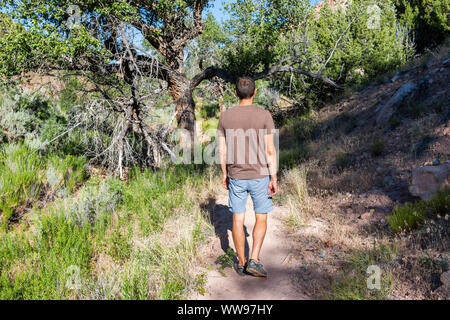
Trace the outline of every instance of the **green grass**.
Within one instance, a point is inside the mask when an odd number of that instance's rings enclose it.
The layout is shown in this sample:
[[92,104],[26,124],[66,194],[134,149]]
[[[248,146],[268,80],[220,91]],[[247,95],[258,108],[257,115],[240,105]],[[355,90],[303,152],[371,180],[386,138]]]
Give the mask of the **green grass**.
[[373,142],[370,147],[371,154],[373,157],[377,157],[381,155],[385,152],[386,149],[385,142],[382,138],[375,138]]
[[[396,248],[390,245],[381,244],[375,246],[369,250],[356,250],[349,254],[345,259],[343,267],[343,274],[339,278],[332,282],[330,290],[325,295],[325,299],[338,300],[378,300],[387,298],[393,285],[392,275],[389,270],[389,264],[397,257]],[[380,280],[380,289],[368,289],[367,280],[372,275],[367,273],[368,267],[376,265],[381,269]]]
[[2,233],[0,245],[1,270],[0,281],[0,299],[59,299],[71,296],[70,288],[66,285],[71,275],[70,271],[72,266],[79,271],[80,278],[89,274],[89,263],[92,257],[93,248],[88,225],[79,226],[72,222],[66,220],[63,216],[57,217],[44,213],[40,218],[40,233],[28,236],[22,233]]
[[404,232],[409,231],[415,228],[425,221],[426,218],[448,213],[450,206],[450,187],[444,190],[439,192],[429,201],[419,201],[412,203],[407,202],[402,206],[395,208],[390,216],[387,217],[387,220],[392,229],[396,232]]
[[308,145],[302,144],[303,145],[288,149],[281,149],[279,152],[279,164],[280,170],[285,169],[290,169],[301,163],[306,160],[310,157],[310,150]]
[[335,165],[338,170],[343,170],[353,165],[354,161],[353,157],[351,154],[341,151],[340,151],[336,153],[335,160]]
[[288,131],[298,139],[305,141],[312,139],[314,131],[316,130],[318,123],[313,114],[312,113],[296,117],[287,119],[284,126]]
[[162,225],[167,218],[173,213],[174,209],[180,205],[187,209],[193,206],[192,200],[186,199],[183,193],[183,186],[190,183],[194,189],[202,183],[203,176],[195,173],[194,169],[188,167],[176,166],[164,171],[153,172],[149,170],[140,173],[138,168],[135,168],[131,175],[130,182],[124,190],[123,199],[125,211],[132,213],[136,216],[139,222],[140,231],[147,235],[154,230],[161,230]]
[[[190,290],[202,290],[205,279],[192,273],[198,246],[209,237],[212,229],[205,214],[194,204],[199,202],[197,190],[201,190],[204,177],[201,168],[176,166],[165,170],[156,171],[135,169],[131,172],[129,184],[114,178],[100,179],[92,176],[78,191],[77,197],[60,197],[40,210],[35,209],[24,217],[27,223],[22,222],[8,231],[0,231],[0,299],[176,299],[185,298]],[[78,180],[64,179],[66,172],[80,173],[81,162],[76,159],[42,158],[42,180],[45,181],[45,164],[51,164],[55,172],[54,180],[70,189]],[[170,234],[170,224],[176,227]],[[179,230],[183,231],[183,235],[176,235]]]
[[0,207],[1,217],[0,228],[6,231],[9,227],[9,220],[17,211],[20,206],[31,207],[42,197],[49,193],[54,194],[58,191],[63,191],[58,194],[65,195],[70,194],[74,189],[77,184],[85,180],[87,176],[85,170],[86,160],[81,157],[68,156],[64,159],[57,156],[44,156],[40,155],[36,152],[32,152],[29,148],[21,144],[8,144],[3,146],[0,152]]

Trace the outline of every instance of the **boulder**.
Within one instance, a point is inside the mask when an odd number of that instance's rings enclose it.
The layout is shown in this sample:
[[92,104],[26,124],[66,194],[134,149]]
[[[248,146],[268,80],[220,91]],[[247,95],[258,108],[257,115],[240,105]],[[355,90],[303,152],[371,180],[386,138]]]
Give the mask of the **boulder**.
[[419,196],[423,200],[430,200],[438,191],[450,186],[450,164],[444,164],[436,166],[427,166],[415,168],[412,171],[412,177],[411,182],[409,186],[409,190],[411,194],[415,196]]
[[395,112],[395,108],[401,104],[403,100],[418,88],[417,84],[412,82],[408,82],[399,88],[395,94],[381,107],[376,116],[376,121],[377,125],[382,125],[388,122]]
[[450,289],[450,270],[441,274],[440,279],[444,287]]

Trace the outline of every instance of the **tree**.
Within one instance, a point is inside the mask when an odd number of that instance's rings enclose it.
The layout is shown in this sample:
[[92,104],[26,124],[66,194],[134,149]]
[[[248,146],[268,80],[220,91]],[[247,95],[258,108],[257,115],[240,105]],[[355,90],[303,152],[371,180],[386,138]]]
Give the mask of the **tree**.
[[449,36],[450,28],[448,17],[450,9],[450,3],[445,0],[395,0],[395,3],[398,15],[403,24],[407,25],[409,31],[415,40],[416,50],[419,53],[423,53],[426,48],[431,48],[436,46],[443,42],[445,38]]
[[[110,143],[117,147],[117,167],[121,173],[127,134],[131,131],[142,136],[147,145],[146,152],[150,165],[160,165],[160,152],[172,153],[165,142],[168,126],[154,132],[145,122],[145,112],[152,108],[145,102],[165,89],[169,91],[175,105],[178,127],[193,132],[195,119],[193,91],[202,81],[217,78],[233,83],[240,73],[229,64],[227,70],[211,64],[190,78],[186,73],[185,51],[189,42],[204,32],[203,10],[208,6],[208,0],[75,0],[28,1],[0,0],[6,18],[2,23],[8,36],[3,41],[5,48],[0,57],[1,72],[8,75],[30,70],[64,70],[91,80],[93,87],[91,91],[100,93],[102,106],[122,115],[121,127]],[[258,1],[260,8],[256,17],[259,23],[253,19],[248,21],[250,30],[262,30],[256,42],[260,49],[253,54],[254,64],[246,67],[256,81],[277,73],[295,73],[318,79],[330,85],[341,88],[338,84],[322,75],[290,65],[297,55],[280,58],[270,50],[270,43],[277,40],[287,28],[295,25],[296,21],[291,19],[290,10],[297,10],[298,5],[308,1]],[[238,1],[238,6],[248,12],[252,10],[253,1]],[[247,50],[239,53],[241,61],[246,61]],[[140,44],[143,40],[148,44],[147,48]]]

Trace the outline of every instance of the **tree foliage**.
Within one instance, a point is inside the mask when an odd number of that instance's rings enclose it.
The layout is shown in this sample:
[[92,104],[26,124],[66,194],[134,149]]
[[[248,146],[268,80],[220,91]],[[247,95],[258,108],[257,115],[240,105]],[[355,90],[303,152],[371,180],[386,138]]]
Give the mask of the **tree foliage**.
[[450,28],[449,19],[450,5],[449,1],[443,0],[395,0],[395,4],[400,21],[407,26],[409,31],[415,40],[416,48],[418,53],[423,53],[426,48],[434,47],[442,43],[445,38],[449,36]]

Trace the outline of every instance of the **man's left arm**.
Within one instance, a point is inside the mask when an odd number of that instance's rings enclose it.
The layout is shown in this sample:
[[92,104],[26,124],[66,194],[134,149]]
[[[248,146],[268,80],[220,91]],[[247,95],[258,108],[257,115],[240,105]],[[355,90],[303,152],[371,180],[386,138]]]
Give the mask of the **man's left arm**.
[[220,163],[222,171],[222,185],[227,191],[228,189],[228,182],[227,171],[226,162],[227,158],[227,154],[226,137],[222,136],[219,135],[218,139]]

